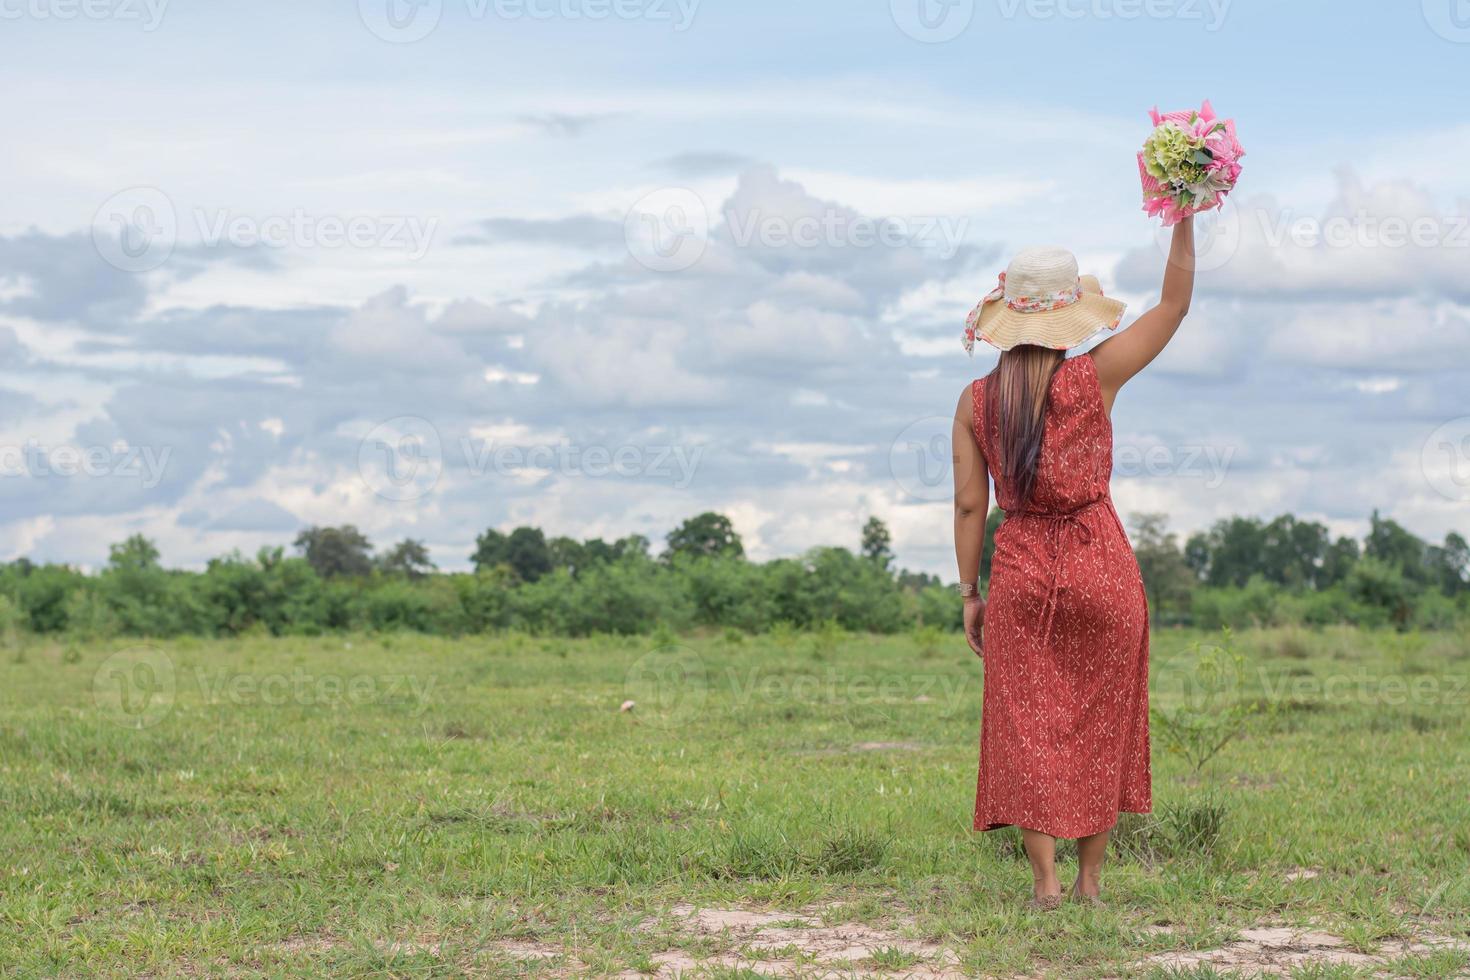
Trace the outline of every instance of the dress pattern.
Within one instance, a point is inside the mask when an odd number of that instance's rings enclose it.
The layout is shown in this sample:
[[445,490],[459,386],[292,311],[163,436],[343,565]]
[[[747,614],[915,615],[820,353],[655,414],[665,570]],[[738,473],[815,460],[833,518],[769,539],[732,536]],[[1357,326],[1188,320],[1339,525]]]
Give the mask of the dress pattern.
[[[1148,611],[1140,571],[1109,494],[1114,440],[1093,358],[1084,354],[1064,361],[1053,376],[1037,474],[1029,509],[1018,514],[1016,488],[997,478],[996,502],[1007,514],[996,534],[983,635],[983,712],[974,829],[990,830],[1013,825],[1065,838],[1088,836],[1112,828],[1120,812],[1151,812],[1151,785],[1148,719]],[[998,423],[985,415],[985,378],[973,383],[974,432],[992,473],[997,473]]]

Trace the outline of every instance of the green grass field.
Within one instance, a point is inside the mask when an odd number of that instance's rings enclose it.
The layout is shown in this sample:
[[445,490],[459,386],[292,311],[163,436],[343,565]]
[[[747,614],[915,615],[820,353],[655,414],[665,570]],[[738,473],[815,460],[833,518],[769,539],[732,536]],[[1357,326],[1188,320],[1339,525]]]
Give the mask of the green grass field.
[[656,973],[850,975],[1217,976],[1281,965],[1302,977],[1465,975],[1470,967],[1470,637],[1331,631],[1259,631],[1234,638],[1246,662],[1225,680],[1199,671],[1193,646],[1216,638],[1167,630],[1154,635],[1155,699],[1199,743],[1244,727],[1199,773],[1155,738],[1155,816],[1125,820],[1104,885],[1108,908],[1028,913],[1029,873],[1014,832],[971,833],[982,671],[959,637],[933,633],[887,638],[827,633],[646,639],[433,638],[414,636],[90,644],[27,637],[0,651],[0,975],[370,975],[421,976]]

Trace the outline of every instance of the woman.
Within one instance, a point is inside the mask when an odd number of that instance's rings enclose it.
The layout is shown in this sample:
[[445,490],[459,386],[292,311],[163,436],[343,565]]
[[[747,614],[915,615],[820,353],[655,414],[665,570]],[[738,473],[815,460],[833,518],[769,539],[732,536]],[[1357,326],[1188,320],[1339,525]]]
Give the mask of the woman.
[[[1054,861],[1057,837],[1078,839],[1079,872],[1070,892],[1076,900],[1099,905],[1100,877],[1108,836],[1120,813],[1152,810],[1148,731],[1148,611],[1139,568],[1108,493],[1113,451],[1110,411],[1120,388],[1164,349],[1188,311],[1195,276],[1192,219],[1175,226],[1160,302],[1128,328],[1081,356],[1064,360],[1063,352],[1118,324],[1125,304],[1103,296],[1095,278],[1078,276],[1075,258],[1063,249],[1031,249],[1018,254],[995,289],[971,314],[965,347],[977,336],[1003,351],[996,369],[963,390],[955,416],[955,539],[968,644],[984,661],[983,719],[974,825],[977,831],[1019,825],[1034,876],[1032,907],[1053,910],[1063,901]],[[977,590],[991,478],[1006,518],[997,530],[987,600]]]

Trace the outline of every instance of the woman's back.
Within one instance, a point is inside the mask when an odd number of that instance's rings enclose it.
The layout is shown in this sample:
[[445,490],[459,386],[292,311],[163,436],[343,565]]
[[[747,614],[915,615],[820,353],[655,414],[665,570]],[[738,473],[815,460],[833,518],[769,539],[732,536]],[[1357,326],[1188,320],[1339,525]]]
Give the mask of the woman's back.
[[996,502],[1006,513],[1065,514],[1107,498],[1113,455],[1112,426],[1104,406],[1095,364],[1089,355],[1063,360],[1052,377],[1046,408],[1040,456],[1029,503],[1023,508],[1016,482],[1001,476],[999,402],[987,388],[992,378],[982,378],[974,382],[972,397],[975,433],[996,483]]

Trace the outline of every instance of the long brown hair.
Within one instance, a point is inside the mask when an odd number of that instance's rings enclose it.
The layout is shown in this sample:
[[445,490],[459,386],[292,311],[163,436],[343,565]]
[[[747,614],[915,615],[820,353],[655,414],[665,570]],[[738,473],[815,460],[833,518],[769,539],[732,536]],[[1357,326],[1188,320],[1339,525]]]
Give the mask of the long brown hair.
[[1019,345],[1002,353],[985,386],[986,417],[994,420],[999,434],[996,448],[1000,458],[998,476],[1010,482],[1017,495],[1017,506],[1021,512],[1029,507],[1039,465],[1051,380],[1063,361],[1063,352],[1034,345]]

